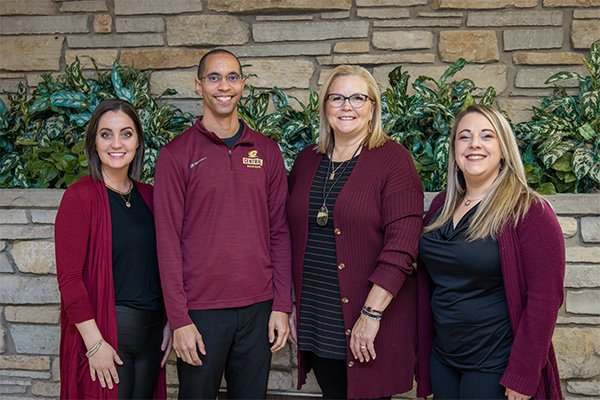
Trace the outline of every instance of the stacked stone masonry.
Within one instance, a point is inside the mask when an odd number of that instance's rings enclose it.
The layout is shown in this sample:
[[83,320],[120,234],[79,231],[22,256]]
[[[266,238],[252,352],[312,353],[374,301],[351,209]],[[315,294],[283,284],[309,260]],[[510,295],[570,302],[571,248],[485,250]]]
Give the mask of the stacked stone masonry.
[[[178,91],[167,100],[197,115],[201,103],[192,86],[198,59],[210,49],[220,45],[238,54],[254,75],[249,82],[260,88],[277,86],[305,101],[309,90],[316,90],[335,65],[345,63],[360,64],[371,70],[383,89],[388,85],[387,73],[400,64],[415,78],[421,74],[438,78],[449,64],[461,56],[470,62],[455,79],[471,78],[478,87],[493,86],[498,94],[498,104],[516,123],[531,118],[530,107],[552,91],[544,82],[551,74],[563,70],[584,72],[581,62],[593,41],[600,39],[600,0],[276,0],[34,0],[0,0],[0,90],[15,90],[21,81],[31,89],[39,83],[41,73],[59,74],[77,57],[91,74],[93,57],[100,69],[110,69],[115,60],[149,71],[152,92],[159,95],[168,87]],[[53,224],[62,191],[4,190],[0,192],[0,398],[49,398],[58,396],[58,295],[53,252]],[[600,398],[600,195],[560,195],[549,198],[560,217],[566,243],[568,263],[565,284],[565,303],[560,315],[555,340],[566,398]],[[269,389],[276,392],[293,392],[296,382],[293,348],[275,354]],[[172,359],[168,370],[169,394],[176,395],[176,374]],[[303,391],[316,394],[318,387],[312,378]],[[414,398],[414,391],[403,396]]]
[[[63,190],[36,190],[7,189],[0,191],[0,398],[12,399],[31,398],[57,398],[59,391],[58,353],[59,341],[59,297],[54,256],[53,224]],[[557,213],[563,231],[567,250],[567,265],[565,281],[565,302],[560,313],[554,339],[563,385],[563,393],[567,399],[590,399],[600,397],[600,194],[558,195],[547,197]],[[273,357],[269,388],[271,394],[294,394],[297,380],[294,349],[290,345]],[[176,398],[177,384],[175,360],[172,356],[167,367],[169,398]],[[317,394],[319,389],[312,375],[301,393]],[[401,394],[401,398],[415,399],[415,391]],[[428,193],[426,197],[427,206],[435,194]]]
[[77,57],[92,74],[92,57],[101,69],[109,69],[115,60],[150,71],[151,91],[158,95],[166,88],[176,88],[177,94],[166,98],[185,110],[197,114],[201,103],[192,87],[198,58],[215,46],[226,47],[242,57],[244,64],[250,64],[247,73],[257,74],[248,81],[260,88],[277,86],[305,101],[310,90],[317,89],[334,65],[343,63],[360,64],[371,70],[382,87],[388,86],[388,72],[402,64],[415,78],[420,74],[439,78],[445,67],[461,56],[470,63],[456,79],[470,78],[480,87],[494,86],[499,96],[497,104],[512,116],[515,123],[531,118],[531,107],[552,90],[544,83],[550,75],[561,70],[583,71],[581,61],[593,41],[600,39],[600,0],[302,0],[258,0],[250,1],[228,0],[0,0],[0,90],[15,90],[21,81],[32,89],[39,82],[41,73],[59,73]]

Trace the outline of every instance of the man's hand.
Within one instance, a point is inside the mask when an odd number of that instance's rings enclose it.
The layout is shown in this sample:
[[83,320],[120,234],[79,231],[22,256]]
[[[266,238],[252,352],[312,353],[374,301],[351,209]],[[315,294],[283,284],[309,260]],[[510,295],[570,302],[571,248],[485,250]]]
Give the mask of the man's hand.
[[167,322],[163,329],[163,337],[161,345],[161,349],[164,354],[160,365],[163,369],[171,352],[173,345],[173,338],[169,323]]
[[273,344],[270,349],[273,353],[283,348],[286,344],[289,333],[288,314],[283,312],[277,311],[272,311],[270,317],[268,326],[269,330],[268,334],[269,342]]
[[174,330],[173,333],[173,349],[175,350],[177,357],[182,359],[185,362],[191,365],[198,366],[202,365],[202,362],[198,353],[198,349],[202,355],[206,355],[205,346],[200,333],[194,324],[190,324]]
[[289,338],[293,344],[297,346],[298,344],[297,337],[296,316],[296,307],[294,304],[292,311],[292,312],[289,317],[289,321],[290,333]]

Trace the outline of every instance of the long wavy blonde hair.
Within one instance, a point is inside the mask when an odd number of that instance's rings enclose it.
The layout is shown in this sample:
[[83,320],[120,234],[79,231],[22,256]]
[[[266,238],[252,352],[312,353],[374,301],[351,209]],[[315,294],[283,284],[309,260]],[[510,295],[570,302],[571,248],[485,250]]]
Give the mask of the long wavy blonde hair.
[[482,200],[472,219],[466,234],[467,240],[475,240],[487,238],[497,238],[499,232],[503,225],[510,221],[516,226],[527,212],[533,201],[540,201],[541,197],[527,185],[525,171],[513,132],[506,118],[498,111],[490,107],[479,105],[471,105],[458,115],[451,130],[448,163],[448,180],[446,198],[440,215],[423,229],[427,232],[438,229],[451,219],[455,210],[463,200],[466,192],[466,183],[462,172],[457,165],[455,157],[455,146],[457,126],[465,115],[472,113],[478,113],[487,118],[492,125],[498,137],[503,158],[500,165],[500,170],[490,189]]
[[340,65],[333,70],[322,86],[319,95],[320,129],[319,142],[317,146],[318,152],[325,154],[332,153],[334,142],[334,138],[332,129],[328,122],[326,114],[326,100],[330,86],[338,78],[344,76],[357,76],[362,78],[366,82],[368,89],[368,95],[373,102],[373,114],[368,133],[364,144],[370,149],[376,148],[382,145],[389,139],[383,130],[382,126],[381,109],[381,102],[380,91],[375,80],[369,71],[362,67],[353,65]]

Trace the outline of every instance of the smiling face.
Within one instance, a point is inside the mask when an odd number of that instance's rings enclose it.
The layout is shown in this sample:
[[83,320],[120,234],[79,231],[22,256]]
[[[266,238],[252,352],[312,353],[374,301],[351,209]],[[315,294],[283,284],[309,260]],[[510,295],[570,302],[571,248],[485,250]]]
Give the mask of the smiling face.
[[[329,125],[333,130],[335,137],[347,140],[355,138],[366,137],[368,134],[368,125],[373,117],[373,104],[371,100],[367,99],[361,107],[356,108],[351,105],[349,100],[345,100],[340,107],[336,107],[325,99],[325,111],[327,120]],[[327,95],[336,94],[346,97],[351,97],[356,94],[362,94],[367,95],[369,92],[367,83],[362,77],[354,75],[343,75],[334,79],[329,87]]]
[[123,174],[127,174],[129,166],[135,156],[135,152],[139,145],[139,137],[136,131],[134,122],[127,114],[120,110],[118,111],[108,111],[101,116],[98,123],[98,127],[95,140],[95,147],[101,163],[101,167],[104,172],[111,176],[118,176]]
[[232,55],[223,53],[211,54],[207,59],[202,72],[202,76],[196,79],[196,89],[199,95],[203,97],[204,107],[204,117],[213,120],[227,118],[237,118],[237,105],[239,101],[245,85],[244,79],[232,79],[233,75],[241,77],[241,72],[238,60]]
[[459,122],[457,126],[454,144],[454,153],[456,162],[459,168],[463,173],[465,180],[468,184],[475,184],[479,186],[491,185],[499,173],[501,160],[503,157],[499,137],[492,124],[485,116],[477,112],[472,112],[465,115]]

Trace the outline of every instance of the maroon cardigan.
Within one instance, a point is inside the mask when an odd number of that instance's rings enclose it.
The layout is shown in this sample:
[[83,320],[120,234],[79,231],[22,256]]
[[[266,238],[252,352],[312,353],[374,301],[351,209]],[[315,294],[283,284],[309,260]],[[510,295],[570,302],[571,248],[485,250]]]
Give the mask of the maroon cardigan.
[[[341,297],[347,297],[350,301],[342,305],[344,327],[349,332],[353,327],[372,285],[377,284],[393,294],[394,298],[385,311],[378,334],[374,343],[378,358],[367,363],[361,363],[353,358],[351,351],[347,350],[347,361],[354,365],[347,367],[348,379],[348,397],[353,398],[382,397],[405,392],[412,388],[416,357],[416,279],[413,266],[417,251],[419,235],[422,229],[423,195],[422,186],[410,156],[406,149],[392,140],[374,150],[363,148],[352,172],[335,202],[336,254],[338,263],[345,262],[346,268],[337,271]],[[310,188],[323,155],[318,153],[311,146],[299,153],[289,178],[288,220],[292,237],[292,259],[296,306],[300,305],[304,256],[308,235],[308,219],[316,216],[307,214]],[[306,355],[298,351],[298,389],[305,383],[306,375],[310,368]]]
[[[112,231],[110,210],[106,188],[103,182],[94,181],[90,176],[85,176],[69,187],[63,196],[55,222],[55,239],[57,276],[61,297],[61,324],[60,361],[61,399],[117,399],[117,385],[111,390],[103,389],[98,381],[91,382],[85,344],[75,325],[86,320],[95,319],[104,340],[114,348],[118,349],[115,301],[112,271]],[[166,399],[166,380],[165,369],[161,369],[154,398]],[[137,182],[136,187],[149,207],[152,211],[152,186]]]
[[[501,264],[509,316],[514,338],[507,367],[499,383],[520,393],[540,399],[562,399],[559,376],[556,359],[551,341],[559,309],[563,300],[563,285],[565,269],[565,250],[562,232],[551,206],[547,203],[534,202],[525,217],[515,228],[513,223],[507,223],[501,230],[498,237]],[[432,393],[429,368],[433,335],[433,321],[430,305],[430,279],[423,264],[419,262],[417,273],[418,279],[419,319],[418,323],[419,341],[419,356],[417,374],[418,389],[416,394],[422,398]],[[436,211],[443,206],[445,193],[441,193],[434,200],[425,218],[425,224],[429,223]]]

